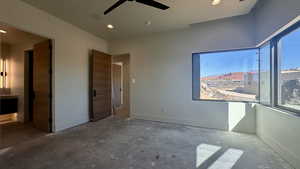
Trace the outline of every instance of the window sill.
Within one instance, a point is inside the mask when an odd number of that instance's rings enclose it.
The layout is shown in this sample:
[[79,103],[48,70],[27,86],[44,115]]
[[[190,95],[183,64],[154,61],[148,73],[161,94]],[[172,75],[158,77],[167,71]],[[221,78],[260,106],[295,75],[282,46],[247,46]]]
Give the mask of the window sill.
[[268,108],[272,110],[280,112],[280,113],[294,117],[296,117],[300,118],[300,111],[292,110],[289,109],[284,107],[280,106],[273,107],[269,105],[259,104],[260,105]]
[[193,99],[193,101],[197,101],[212,102],[219,102],[228,103],[232,102],[239,103],[251,103],[249,104],[255,103],[259,103],[256,101],[237,101],[223,100],[216,100],[202,99]]

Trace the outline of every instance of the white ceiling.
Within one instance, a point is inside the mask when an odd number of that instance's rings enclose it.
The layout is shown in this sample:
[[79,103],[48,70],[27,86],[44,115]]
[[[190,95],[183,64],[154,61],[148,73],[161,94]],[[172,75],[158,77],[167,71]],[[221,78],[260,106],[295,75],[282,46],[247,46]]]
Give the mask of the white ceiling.
[[[139,35],[155,32],[159,32],[187,27],[192,24],[234,16],[248,14],[258,0],[245,0],[241,2],[238,0],[222,0],[221,4],[217,6],[211,6],[211,0],[156,0],[169,6],[170,6],[170,9],[163,11],[134,2],[127,2],[107,15],[103,15],[104,11],[118,0],[22,0],[28,3],[77,26],[85,30],[105,39],[115,39]],[[116,27],[113,31],[106,28],[107,24],[112,24]],[[146,22],[150,20],[153,23],[149,26],[146,26]]]

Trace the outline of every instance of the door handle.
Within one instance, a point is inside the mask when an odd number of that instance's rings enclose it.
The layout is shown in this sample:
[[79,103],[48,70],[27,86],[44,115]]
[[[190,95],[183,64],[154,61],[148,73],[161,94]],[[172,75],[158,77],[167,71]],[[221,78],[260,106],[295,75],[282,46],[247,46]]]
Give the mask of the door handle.
[[33,92],[32,90],[31,95],[32,93],[32,99],[35,100],[36,95],[34,90]]
[[96,97],[97,93],[97,92],[94,88],[93,92],[93,96]]

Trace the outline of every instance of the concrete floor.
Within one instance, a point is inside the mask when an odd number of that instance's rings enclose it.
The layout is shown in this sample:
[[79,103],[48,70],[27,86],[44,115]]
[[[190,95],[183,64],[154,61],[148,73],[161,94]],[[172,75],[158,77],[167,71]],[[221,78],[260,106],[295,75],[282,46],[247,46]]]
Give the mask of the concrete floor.
[[10,123],[0,124],[0,149],[7,147],[25,142],[45,135],[46,133],[35,128],[33,126],[31,123],[27,123],[25,124],[18,122],[8,122]]
[[207,160],[204,164],[199,167],[201,169],[207,168],[223,154],[227,149],[232,148],[238,149],[244,152],[240,159],[234,164],[233,169],[290,169],[292,168],[267,146],[260,141],[256,136],[211,130],[179,125],[139,120],[123,120],[114,118],[110,118],[94,123],[90,123],[61,132],[49,135],[21,144],[0,151],[0,168],[11,169],[94,169],[189,169],[196,168],[196,149],[198,145],[203,143],[223,147],[220,151]]

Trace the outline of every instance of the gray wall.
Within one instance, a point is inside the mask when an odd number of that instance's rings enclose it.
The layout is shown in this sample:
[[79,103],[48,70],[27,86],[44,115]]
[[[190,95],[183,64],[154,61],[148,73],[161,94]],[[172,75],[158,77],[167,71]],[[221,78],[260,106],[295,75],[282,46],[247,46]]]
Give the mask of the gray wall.
[[214,102],[192,101],[192,53],[204,51],[230,49],[251,47],[255,46],[253,19],[251,15],[242,16],[213,21],[195,25],[187,29],[169,32],[158,33],[145,36],[128,39],[111,41],[109,44],[110,53],[115,54],[130,53],[131,61],[131,77],[135,79],[137,83],[131,84],[131,115],[138,118],[181,123],[210,128],[228,130],[229,126],[229,113],[242,113],[240,121],[236,130],[251,133],[255,133],[255,112],[253,112],[251,106],[241,105],[233,103],[229,107],[229,103],[221,102]]
[[288,114],[284,111],[274,109],[261,105],[256,105],[257,117],[257,134],[263,141],[269,145],[283,157],[287,161],[297,169],[300,169],[300,147],[299,143],[300,137],[300,118]]
[[264,40],[265,39],[280,28],[285,25],[291,20],[298,16],[300,13],[300,0],[259,0],[255,7],[252,11],[255,17],[256,31],[256,40],[257,44]]
[[[281,154],[282,157],[289,162],[296,168],[300,168],[300,148],[299,144],[300,136],[300,118],[292,115],[288,115],[285,111],[281,111],[276,109],[272,109],[261,105],[257,105],[256,111],[257,115],[257,135],[266,143],[272,147],[276,151]],[[256,29],[256,42],[258,43],[262,41],[276,31],[281,27],[285,25],[294,18],[300,15],[300,0],[260,0],[253,11],[255,17]]]

